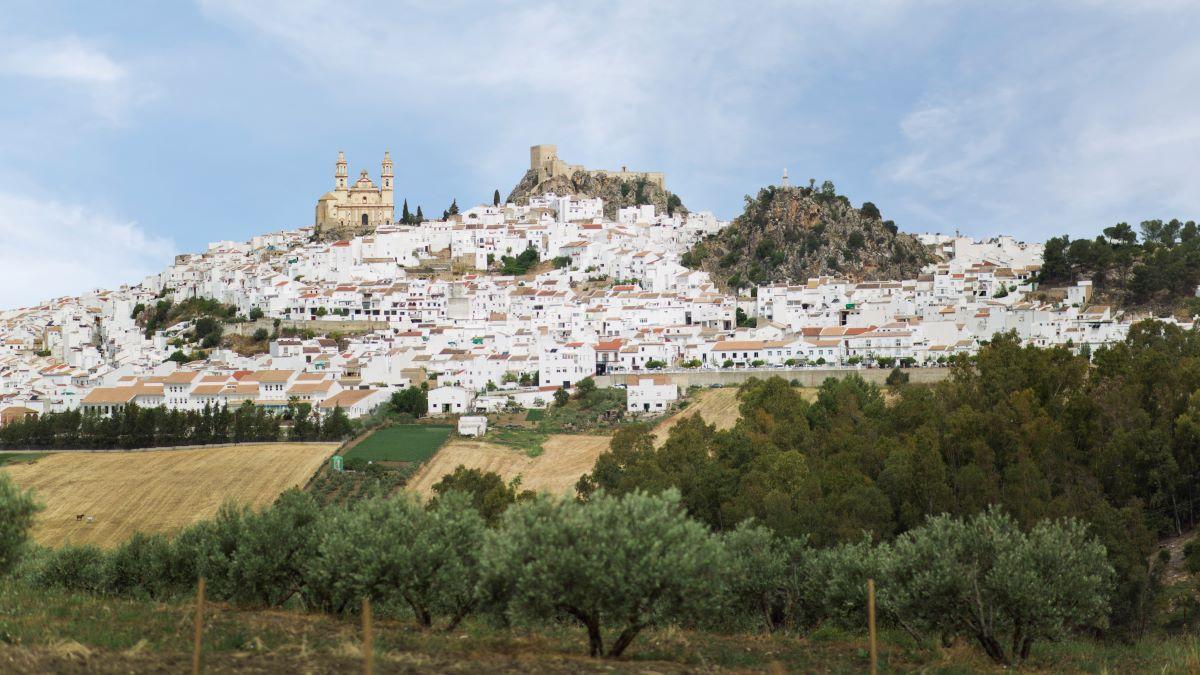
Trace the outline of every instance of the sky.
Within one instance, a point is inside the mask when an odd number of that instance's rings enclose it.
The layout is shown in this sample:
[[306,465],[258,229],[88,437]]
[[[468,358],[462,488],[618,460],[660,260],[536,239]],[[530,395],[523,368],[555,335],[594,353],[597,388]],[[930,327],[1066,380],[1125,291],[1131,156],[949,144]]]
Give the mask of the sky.
[[1115,222],[1200,215],[1200,3],[1167,0],[975,3],[919,1],[803,2],[624,1],[359,3],[304,0],[84,3],[5,0],[0,26],[0,308],[134,282],[169,265],[175,253],[201,251],[208,242],[312,225],[315,200],[332,186],[335,154],[344,149],[354,177],[364,167],[376,178],[384,149],[395,161],[397,197],[436,216],[455,198],[463,207],[491,200],[494,188],[506,195],[527,167],[529,145],[554,142],[562,159],[594,168],[660,171],[688,207],[731,218],[740,213],[744,196],[778,180],[785,166],[793,184],[830,180],[856,204],[871,200],[905,231],[1014,236],[1038,242],[1055,235],[1092,236]]

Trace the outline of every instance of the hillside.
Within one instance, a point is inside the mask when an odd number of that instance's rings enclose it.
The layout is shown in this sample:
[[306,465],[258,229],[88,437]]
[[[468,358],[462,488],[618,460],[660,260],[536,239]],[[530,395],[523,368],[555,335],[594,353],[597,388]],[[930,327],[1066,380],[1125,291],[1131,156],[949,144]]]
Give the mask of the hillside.
[[771,186],[761,189],[755,197],[746,196],[746,210],[723,230],[698,244],[683,257],[683,264],[710,272],[717,284],[730,288],[777,282],[801,282],[811,277],[828,274],[841,275],[857,280],[901,279],[916,277],[922,266],[934,260],[933,255],[912,236],[898,232],[894,223],[882,220],[877,208],[869,202],[857,209],[827,181],[821,188]]
[[1066,235],[1051,238],[1046,242],[1040,280],[1043,289],[1071,285],[1083,280],[1092,281],[1094,293],[1091,303],[1115,305],[1128,310],[1151,311],[1161,314],[1173,312],[1188,321],[1200,308],[1200,301],[1195,296],[1200,280],[1200,230],[1194,220],[1142,220],[1136,232],[1132,226],[1124,222],[1105,228],[1094,238],[1072,239]]
[[569,175],[556,176],[538,184],[536,171],[528,170],[506,199],[509,203],[526,204],[530,197],[551,192],[558,194],[572,194],[604,200],[604,213],[607,218],[616,220],[618,208],[649,204],[655,206],[658,213],[688,212],[678,196],[644,179],[628,180],[578,169]]

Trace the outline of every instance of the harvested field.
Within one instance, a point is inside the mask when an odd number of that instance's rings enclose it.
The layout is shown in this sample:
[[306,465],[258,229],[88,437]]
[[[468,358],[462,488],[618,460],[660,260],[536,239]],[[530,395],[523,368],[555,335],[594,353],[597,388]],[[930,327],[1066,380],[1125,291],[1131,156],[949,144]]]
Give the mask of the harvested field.
[[[52,454],[32,464],[9,465],[3,468],[22,488],[32,488],[47,508],[38,515],[33,537],[42,545],[93,544],[105,547],[117,546],[138,531],[151,533],[175,531],[194,522],[212,517],[227,499],[257,508],[270,504],[286,488],[302,486],[331,453],[337,444],[265,444],[188,450],[89,453],[67,452]],[[94,518],[94,523],[75,519],[80,513]]]
[[426,497],[432,495],[432,488],[442,477],[451,473],[460,465],[498,473],[506,482],[521,475],[521,488],[558,494],[571,491],[580,476],[591,471],[598,456],[609,448],[610,438],[606,436],[576,435],[552,435],[542,444],[543,453],[536,457],[530,457],[520,449],[481,441],[455,440],[446,445],[424,465],[409,482],[409,488]]
[[[657,424],[654,429],[656,447],[661,447],[666,441],[670,428],[678,421],[684,417],[699,413],[701,417],[706,423],[715,425],[718,430],[724,430],[732,428],[740,417],[737,387],[721,387],[701,390],[694,395],[684,409],[667,417]],[[816,400],[817,388],[797,387],[796,390],[808,401]]]
[[696,393],[685,408],[664,419],[655,426],[654,430],[656,446],[664,445],[670,429],[680,419],[699,413],[706,423],[713,424],[720,430],[732,428],[739,417],[739,403],[737,399],[738,387],[723,387],[706,389]]

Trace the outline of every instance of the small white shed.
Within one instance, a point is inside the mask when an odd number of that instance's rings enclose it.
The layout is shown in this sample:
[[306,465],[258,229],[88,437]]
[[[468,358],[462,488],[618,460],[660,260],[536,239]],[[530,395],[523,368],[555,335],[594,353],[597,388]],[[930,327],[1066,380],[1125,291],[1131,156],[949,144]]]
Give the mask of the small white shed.
[[481,436],[486,433],[488,420],[485,416],[461,416],[458,421],[458,433],[465,436],[472,436],[474,437]]

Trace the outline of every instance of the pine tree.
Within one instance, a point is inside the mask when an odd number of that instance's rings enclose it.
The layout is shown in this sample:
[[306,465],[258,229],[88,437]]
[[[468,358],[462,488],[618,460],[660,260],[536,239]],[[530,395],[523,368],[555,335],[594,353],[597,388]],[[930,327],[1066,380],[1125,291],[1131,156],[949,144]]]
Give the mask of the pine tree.
[[498,190],[499,189],[495,189],[493,197],[493,206],[500,206],[500,194]]
[[419,224],[425,220],[422,210],[420,205],[418,205],[415,219],[416,219],[415,224]]
[[459,209],[456,202],[456,199],[453,199],[451,204],[447,212],[448,215],[459,215]]
[[401,223],[406,224],[411,224],[411,216],[407,202],[406,198],[403,202],[401,221]]

